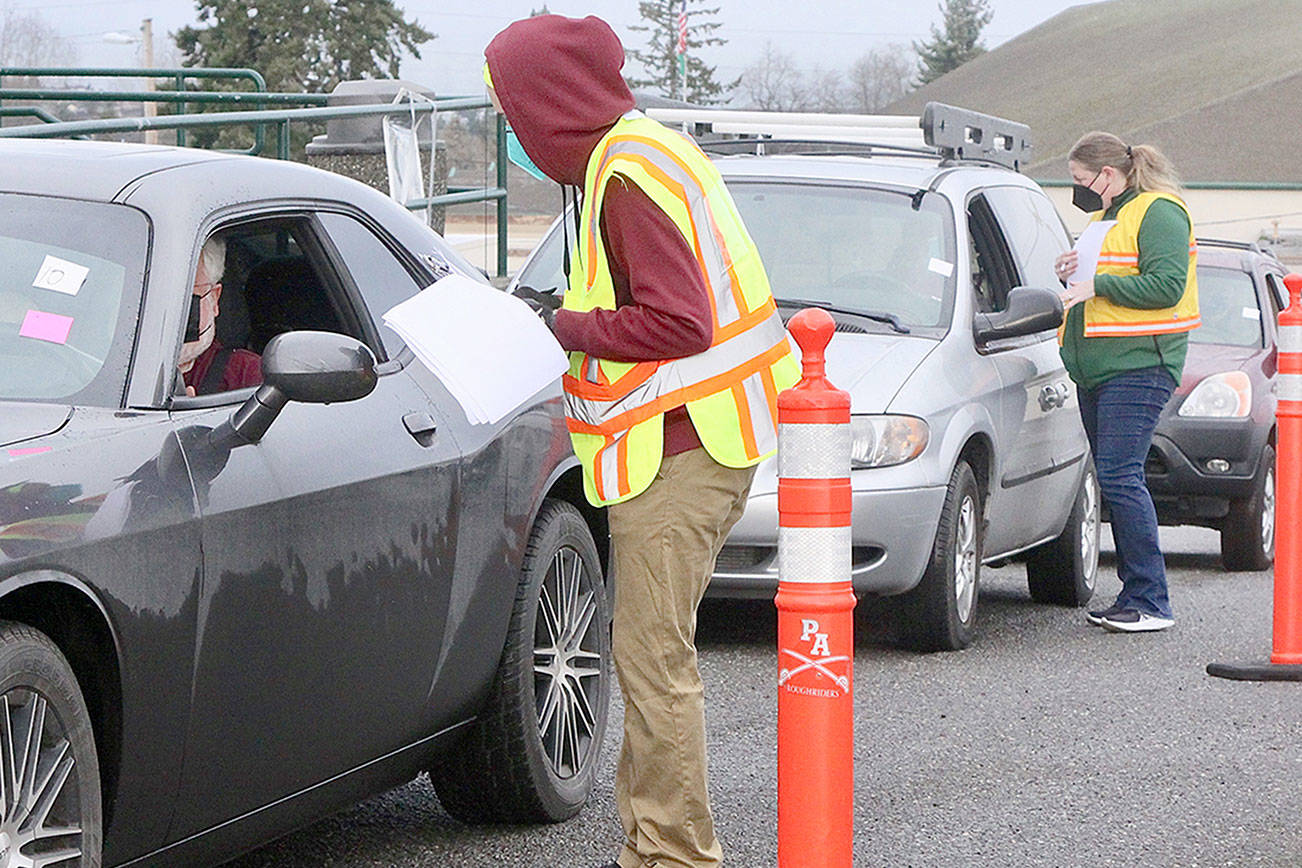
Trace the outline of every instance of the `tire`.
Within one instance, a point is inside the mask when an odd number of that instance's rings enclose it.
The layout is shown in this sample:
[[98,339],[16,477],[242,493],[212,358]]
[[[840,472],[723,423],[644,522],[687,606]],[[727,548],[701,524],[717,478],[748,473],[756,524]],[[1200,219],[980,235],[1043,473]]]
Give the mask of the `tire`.
[[547,499],[532,530],[521,573],[504,651],[487,702],[466,737],[429,770],[441,804],[453,817],[467,823],[513,823],[558,822],[577,814],[590,795],[606,727],[611,687],[608,603],[597,549],[579,510],[567,503]]
[[1065,527],[1058,537],[1029,551],[1026,557],[1027,578],[1030,595],[1037,602],[1076,607],[1085,605],[1093,595],[1096,588],[1100,529],[1100,494],[1094,465],[1087,458],[1087,465]]
[[900,598],[899,638],[906,647],[920,651],[959,650],[969,645],[973,637],[977,609],[984,529],[981,494],[970,466],[961,459],[951,473],[930,559],[919,584]]
[[1275,451],[1268,443],[1263,448],[1252,492],[1247,498],[1231,501],[1229,512],[1221,528],[1220,539],[1223,567],[1229,571],[1258,571],[1267,569],[1273,564],[1275,552]]
[[[102,809],[99,769],[92,725],[79,685],[65,657],[47,636],[25,625],[0,621],[0,774],[3,778],[3,815],[0,819],[0,865],[47,864],[43,860],[59,854],[52,864],[97,868],[101,865],[102,835]],[[35,793],[29,797],[27,788],[35,786]]]

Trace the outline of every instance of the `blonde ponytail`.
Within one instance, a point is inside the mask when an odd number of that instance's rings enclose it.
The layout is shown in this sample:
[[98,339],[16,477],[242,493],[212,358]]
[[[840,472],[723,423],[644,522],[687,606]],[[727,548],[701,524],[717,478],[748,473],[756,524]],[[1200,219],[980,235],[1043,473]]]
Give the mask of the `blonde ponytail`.
[[1127,184],[1138,192],[1165,192],[1177,195],[1182,194],[1180,180],[1170,160],[1154,146],[1145,144],[1129,146],[1117,136],[1107,132],[1095,131],[1082,136],[1069,152],[1068,159],[1081,165],[1093,173],[1110,166],[1124,173],[1127,179]]

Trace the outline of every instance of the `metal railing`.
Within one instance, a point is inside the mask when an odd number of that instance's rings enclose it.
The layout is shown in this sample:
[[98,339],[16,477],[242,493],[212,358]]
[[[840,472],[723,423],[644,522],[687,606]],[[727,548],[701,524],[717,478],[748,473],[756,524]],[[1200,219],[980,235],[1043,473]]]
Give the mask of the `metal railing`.
[[[72,69],[0,67],[0,82],[4,76],[89,76],[142,77],[142,72],[164,77],[172,75],[199,78],[250,78],[260,90],[253,92],[212,92],[184,91],[184,81],[178,77],[178,91],[80,91],[0,88],[0,99],[123,101],[127,100],[172,103],[182,107],[190,103],[220,104],[261,103],[314,104],[308,108],[254,110],[63,121],[36,107],[0,108],[0,117],[22,115],[38,117],[42,123],[0,127],[0,138],[83,138],[94,135],[155,130],[176,130],[179,145],[184,143],[186,130],[251,124],[255,130],[255,146],[247,153],[260,154],[265,144],[263,130],[270,125],[277,133],[276,158],[290,159],[290,126],[292,122],[317,122],[340,118],[486,109],[492,104],[484,97],[442,97],[428,103],[418,101],[372,105],[328,106],[326,94],[288,94],[267,92],[261,76],[253,70],[188,68],[172,70]],[[506,277],[508,260],[505,122],[500,114],[496,116],[495,187],[448,187],[448,193],[407,202],[406,207],[411,210],[495,200],[497,208],[497,276]]]

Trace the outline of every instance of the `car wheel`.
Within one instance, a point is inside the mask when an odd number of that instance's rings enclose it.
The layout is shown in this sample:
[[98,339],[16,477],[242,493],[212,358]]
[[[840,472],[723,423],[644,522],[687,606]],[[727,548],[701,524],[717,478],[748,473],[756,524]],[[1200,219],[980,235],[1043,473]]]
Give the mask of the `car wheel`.
[[100,779],[93,729],[81,690],[64,656],[47,636],[25,625],[0,621],[0,865],[78,865],[86,868],[101,866],[102,822]]
[[1268,443],[1262,450],[1257,477],[1250,497],[1232,501],[1220,533],[1221,552],[1224,569],[1232,571],[1257,571],[1269,568],[1273,563],[1275,551],[1275,452]]
[[981,494],[970,466],[961,460],[951,474],[930,559],[920,583],[902,597],[900,609],[900,638],[907,647],[920,651],[957,650],[966,647],[972,640],[977,607],[984,527]]
[[599,556],[589,530],[579,511],[567,502],[546,500],[529,539],[503,656],[486,704],[465,740],[453,748],[430,772],[441,803],[452,816],[464,822],[557,822],[577,814],[590,793],[606,727],[611,685],[609,615]]
[[1089,461],[1078,490],[1066,526],[1058,537],[1029,551],[1026,557],[1027,580],[1031,598],[1038,602],[1070,606],[1084,606],[1095,592],[1099,551],[1100,521],[1100,496],[1094,465]]

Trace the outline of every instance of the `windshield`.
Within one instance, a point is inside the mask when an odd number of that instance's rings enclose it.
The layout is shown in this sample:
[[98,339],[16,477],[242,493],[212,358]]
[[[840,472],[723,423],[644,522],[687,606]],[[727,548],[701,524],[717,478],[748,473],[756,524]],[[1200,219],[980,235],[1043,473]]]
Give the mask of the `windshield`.
[[1229,268],[1198,266],[1197,271],[1198,292],[1201,326],[1189,332],[1191,342],[1251,347],[1264,346],[1260,310],[1256,291],[1251,275],[1240,270]]
[[0,195],[0,352],[0,399],[51,401],[117,406],[120,402],[127,361],[130,353],[148,238],[148,223],[140,213],[123,206],[8,194]]
[[868,188],[789,183],[733,182],[728,185],[746,226],[759,249],[776,299],[825,304],[833,308],[884,314],[911,328],[944,327],[948,322],[956,270],[952,218],[944,200],[939,195],[922,196],[914,206],[914,196]]

